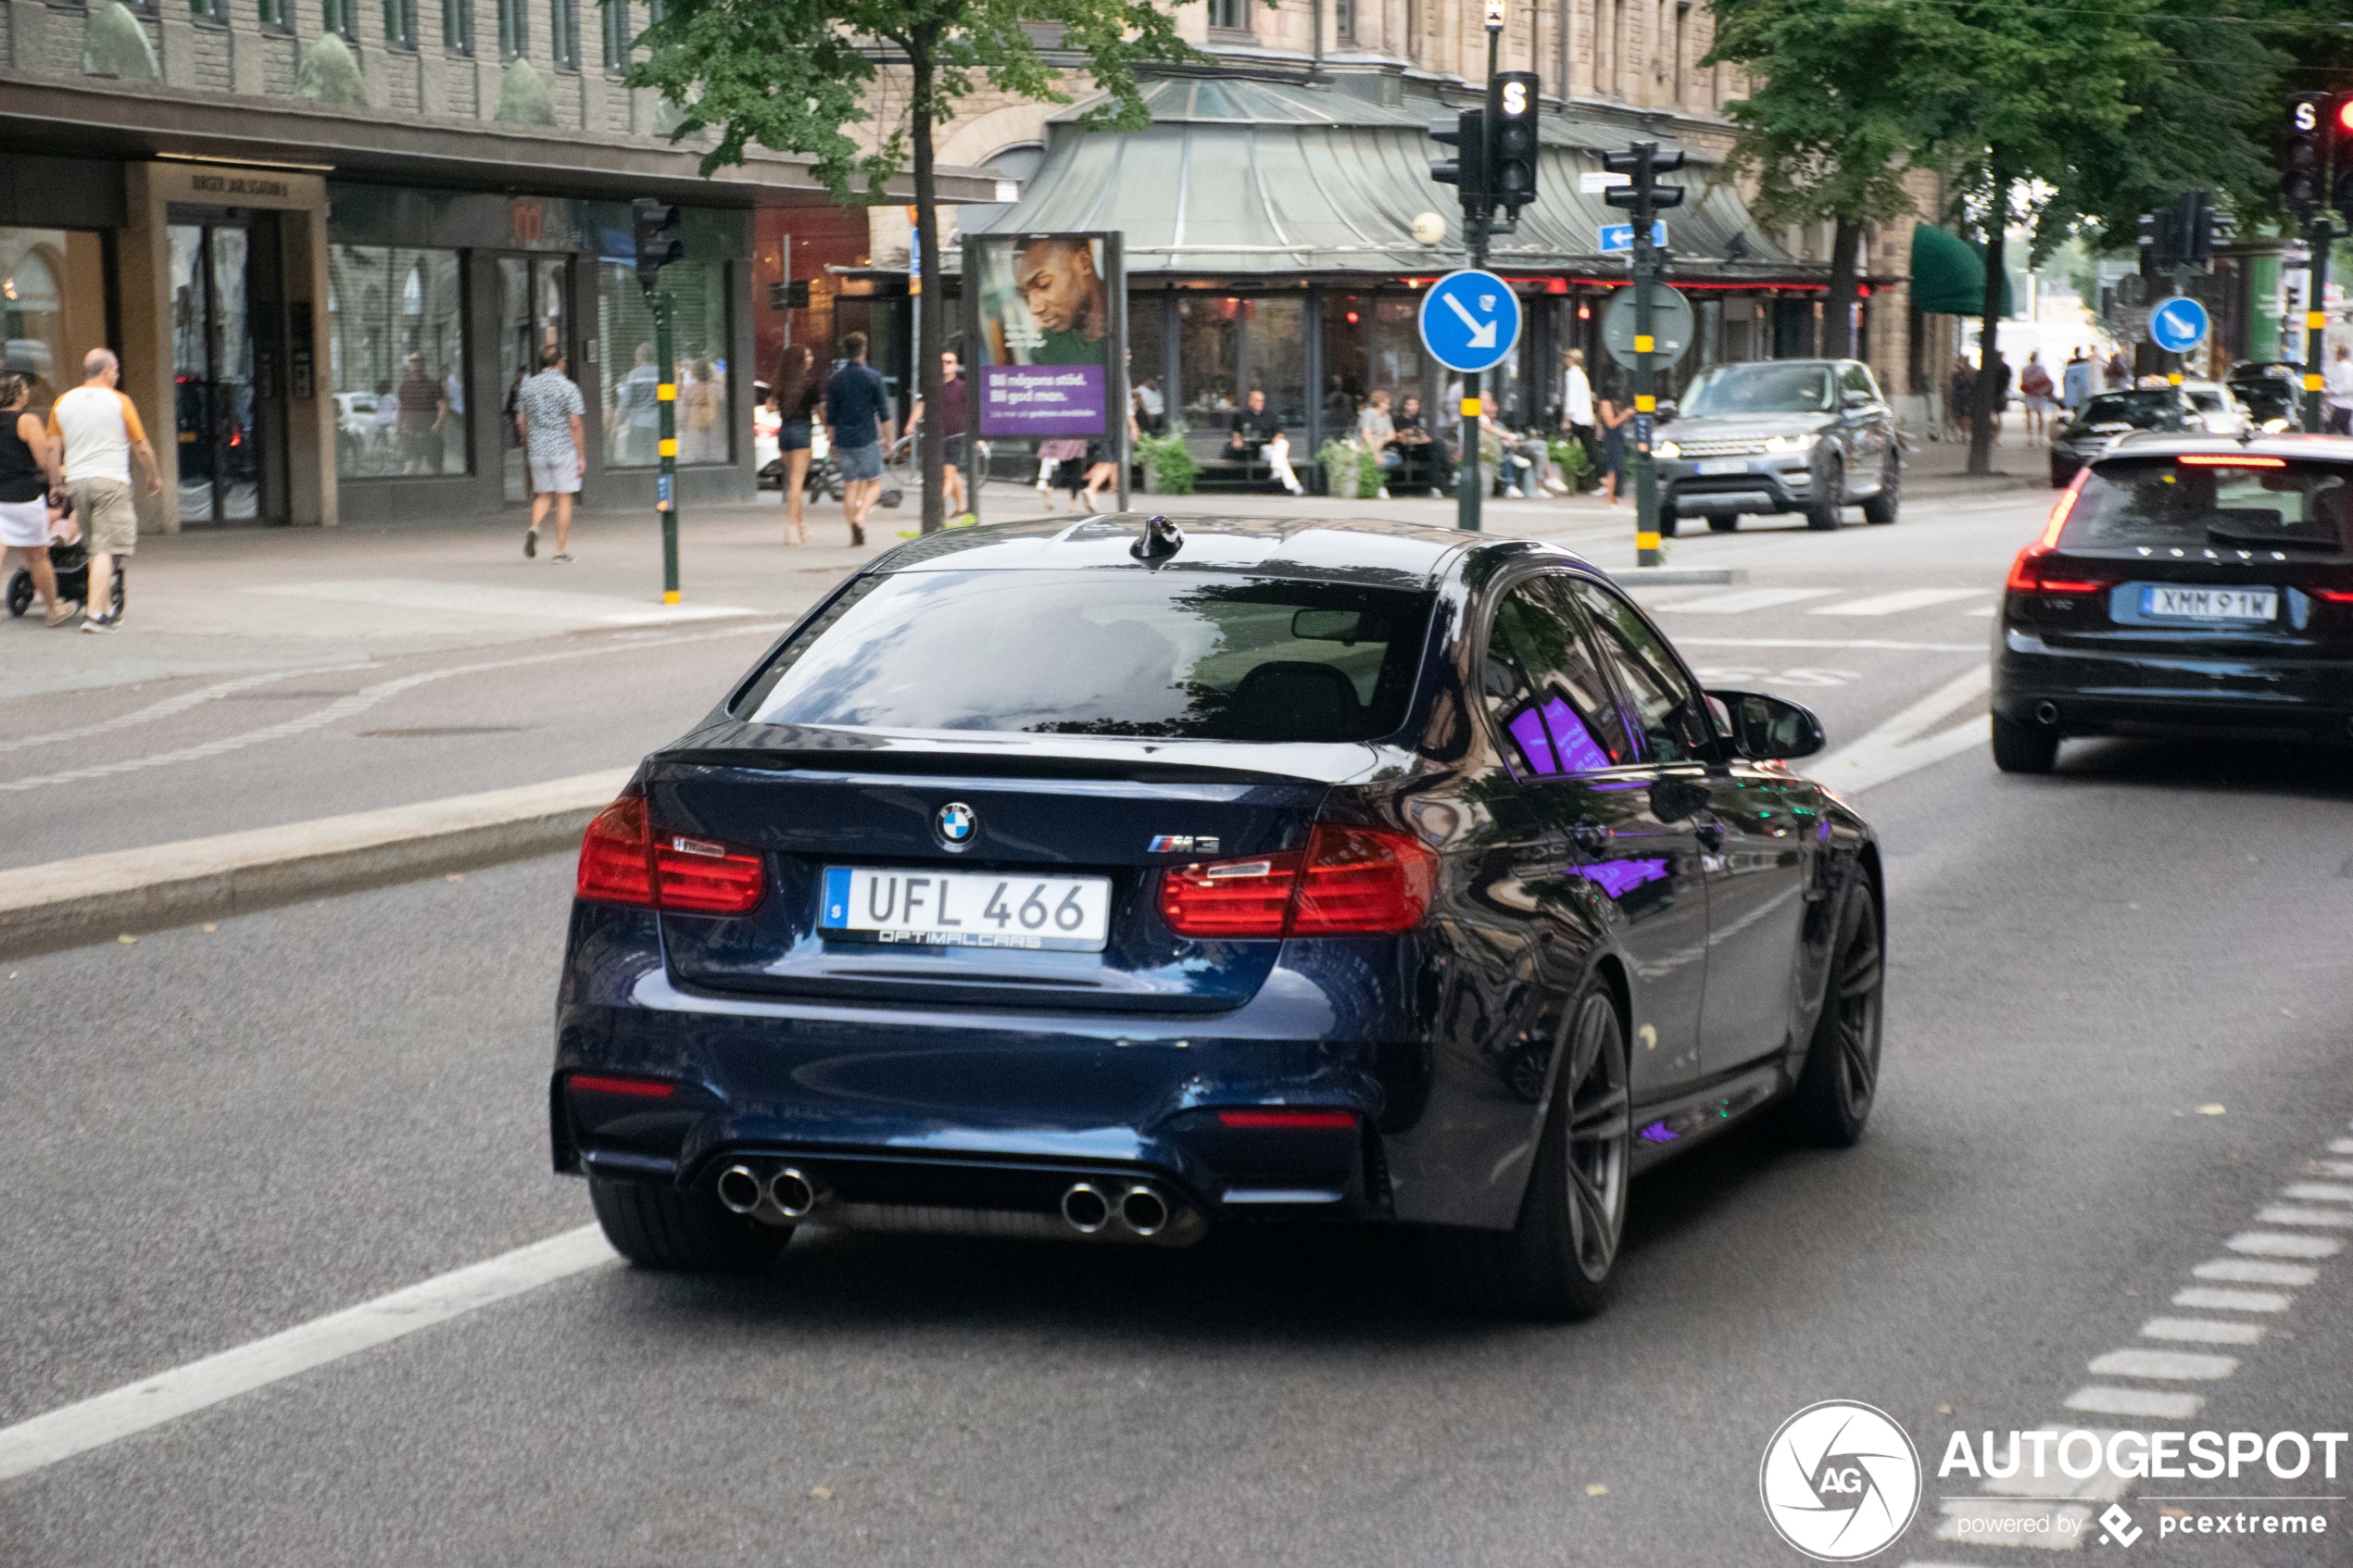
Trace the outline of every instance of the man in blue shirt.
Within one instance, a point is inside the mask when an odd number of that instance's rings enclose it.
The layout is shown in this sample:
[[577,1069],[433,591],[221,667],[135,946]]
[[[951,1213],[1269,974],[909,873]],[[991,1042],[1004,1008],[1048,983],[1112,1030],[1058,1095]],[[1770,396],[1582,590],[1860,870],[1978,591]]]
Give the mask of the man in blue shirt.
[[884,445],[895,438],[884,379],[866,363],[867,337],[853,331],[841,341],[844,362],[829,382],[824,405],[834,460],[845,483],[845,508],[854,546],[864,546],[863,521],[881,490]]

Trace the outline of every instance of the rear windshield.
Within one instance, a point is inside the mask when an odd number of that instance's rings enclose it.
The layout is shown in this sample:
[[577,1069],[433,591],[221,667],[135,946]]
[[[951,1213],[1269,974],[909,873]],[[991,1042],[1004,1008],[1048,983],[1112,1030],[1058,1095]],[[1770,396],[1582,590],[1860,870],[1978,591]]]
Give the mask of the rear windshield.
[[2189,457],[2102,462],[2089,476],[2060,535],[2060,548],[2085,549],[2154,546],[2344,552],[2353,500],[2347,466],[2263,457],[2200,454]]
[[2129,391],[2095,396],[2089,400],[2080,419],[2086,424],[2129,423],[2138,428],[2152,428],[2159,424],[2179,420],[2183,412],[2179,395],[2170,388],[2162,391]]
[[1691,387],[1680,407],[1686,417],[1778,412],[1825,412],[1833,407],[1831,371],[1820,364],[1747,364],[1716,369],[1705,373]]
[[1281,742],[1346,742],[1389,735],[1403,725],[1433,605],[1429,593],[1290,580],[1091,571],[911,571],[863,581],[779,650],[736,704],[738,715],[767,723],[907,731],[995,732]]

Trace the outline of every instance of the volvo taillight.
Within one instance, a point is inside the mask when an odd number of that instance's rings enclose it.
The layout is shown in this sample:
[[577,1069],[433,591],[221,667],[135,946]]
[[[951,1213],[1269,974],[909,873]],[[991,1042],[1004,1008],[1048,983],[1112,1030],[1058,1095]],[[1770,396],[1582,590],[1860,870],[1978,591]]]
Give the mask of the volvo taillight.
[[694,913],[743,915],[758,906],[765,893],[765,859],[760,853],[651,828],[643,797],[632,795],[617,799],[592,822],[584,836],[576,877],[576,893],[580,898]]
[[1319,824],[1313,831],[1307,850],[1189,865],[1164,873],[1160,904],[1164,922],[1178,935],[1212,938],[1275,938],[1289,935],[1374,935],[1404,931],[1421,922],[1434,896],[1439,857],[1416,835],[1391,829]]

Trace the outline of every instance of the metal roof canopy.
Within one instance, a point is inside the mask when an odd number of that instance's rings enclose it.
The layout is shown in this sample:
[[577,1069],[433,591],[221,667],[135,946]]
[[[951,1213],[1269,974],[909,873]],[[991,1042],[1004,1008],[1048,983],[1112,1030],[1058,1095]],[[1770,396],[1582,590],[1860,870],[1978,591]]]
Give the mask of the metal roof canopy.
[[[1122,230],[1129,276],[1236,273],[1348,276],[1437,273],[1465,264],[1459,210],[1449,191],[1430,182],[1428,120],[1444,107],[1428,99],[1391,107],[1347,94],[1245,79],[1164,78],[1143,84],[1152,125],[1133,133],[1093,133],[1074,123],[1083,107],[1054,117],[1045,160],[1018,202],[989,226],[993,233]],[[1489,266],[1501,273],[1570,272],[1613,282],[1628,272],[1626,257],[1598,253],[1598,227],[1624,218],[1597,196],[1579,194],[1578,175],[1601,169],[1595,150],[1613,144],[1595,123],[1553,115],[1542,120],[1542,195],[1521,214],[1517,233],[1494,238]],[[1797,259],[1754,224],[1734,190],[1693,171],[1692,206],[1667,213],[1676,276],[1714,282],[1820,285],[1828,269]],[[1426,247],[1410,237],[1413,217],[1428,210],[1447,218],[1448,239]]]

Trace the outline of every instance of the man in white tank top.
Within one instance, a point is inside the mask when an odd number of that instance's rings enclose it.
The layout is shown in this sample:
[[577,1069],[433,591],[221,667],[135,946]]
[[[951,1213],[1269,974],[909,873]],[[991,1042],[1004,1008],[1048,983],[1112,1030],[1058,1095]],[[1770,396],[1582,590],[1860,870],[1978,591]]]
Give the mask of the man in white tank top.
[[151,496],[162,491],[159,469],[133,404],[117,389],[120,369],[115,354],[97,347],[84,357],[85,383],[60,395],[52,408],[48,426],[51,437],[62,439],[66,487],[89,550],[88,611],[82,630],[94,633],[117,631],[120,617],[111,610],[114,558],[135,552],[136,518],[132,496],[130,462],[136,456]]

